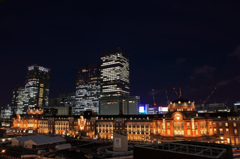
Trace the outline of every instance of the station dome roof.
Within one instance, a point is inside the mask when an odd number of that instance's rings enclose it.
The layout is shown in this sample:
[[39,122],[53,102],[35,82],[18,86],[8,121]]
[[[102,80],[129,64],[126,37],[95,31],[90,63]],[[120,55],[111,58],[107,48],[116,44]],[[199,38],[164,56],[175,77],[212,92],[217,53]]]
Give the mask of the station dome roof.
[[191,101],[190,100],[185,99],[181,97],[178,99],[171,102],[174,103],[178,103],[180,101],[182,103]]

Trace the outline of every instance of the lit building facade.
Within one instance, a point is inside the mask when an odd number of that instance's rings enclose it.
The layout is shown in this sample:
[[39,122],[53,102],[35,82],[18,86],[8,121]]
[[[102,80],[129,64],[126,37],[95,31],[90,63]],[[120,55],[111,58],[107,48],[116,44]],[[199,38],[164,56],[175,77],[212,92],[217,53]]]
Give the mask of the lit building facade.
[[236,101],[238,102],[234,103],[234,111],[239,113],[240,111],[240,101]]
[[22,114],[23,110],[24,102],[24,95],[25,87],[23,86],[17,86],[16,89],[13,90],[12,104],[11,106],[13,115],[14,114]]
[[111,114],[112,115],[117,115],[121,114],[126,115],[134,115],[138,114],[138,108],[140,101],[140,97],[138,96],[130,96],[126,97],[106,97],[100,98],[100,104],[101,106],[99,110],[99,114],[102,115],[107,115]]
[[24,93],[25,95],[24,111],[29,108],[36,108],[44,106],[48,106],[49,87],[50,73],[50,69],[40,66],[34,65],[28,67],[26,84]]
[[46,134],[67,135],[71,135],[71,136],[84,134],[85,135],[86,130],[88,130],[86,126],[86,121],[87,119],[82,116],[51,116],[44,116],[44,110],[40,108],[38,109],[34,109],[36,108],[30,109],[30,108],[27,110],[27,114],[20,115],[16,115],[18,116],[12,118],[12,125],[11,129],[8,133],[15,134]]
[[101,58],[102,61],[101,66],[101,93],[100,97],[122,96],[128,96],[130,88],[129,87],[129,60],[128,55],[119,48],[116,49],[103,52],[102,51]]
[[196,105],[197,111],[200,113],[207,112],[207,113],[222,112],[230,112],[230,108],[224,103],[210,103],[208,104],[200,104]]
[[12,110],[11,106],[7,105],[7,107],[1,107],[1,118],[6,119],[10,119],[11,118],[13,114],[12,115]]
[[74,106],[75,104],[75,92],[70,92],[72,93],[64,93],[58,94],[60,95],[56,98],[50,98],[49,101],[49,106]]
[[44,110],[44,116],[70,116],[72,112],[72,107],[70,106],[66,106],[67,105],[63,106],[52,106],[42,107]]
[[226,112],[218,113],[198,113],[195,111],[194,102],[180,98],[180,99],[169,103],[168,108],[169,112],[165,114],[145,115],[101,115],[97,116],[87,115],[80,116],[52,117],[37,116],[37,113],[28,114],[29,118],[26,115],[18,116],[18,118],[13,118],[13,123],[12,130],[17,131],[15,130],[21,131],[29,129],[33,129],[38,133],[51,133],[61,135],[77,135],[81,134],[87,136],[92,139],[112,139],[114,130],[127,130],[127,137],[128,141],[139,142],[155,142],[183,140],[199,141],[206,142],[229,144],[239,148],[240,130],[240,118],[239,114],[234,114]]
[[76,102],[74,107],[73,108],[73,114],[76,115],[80,115],[80,114],[88,109],[90,109],[96,113],[98,114],[99,112],[99,105],[100,85],[100,65],[98,64],[90,64],[88,65],[79,67],[77,72],[76,91]]

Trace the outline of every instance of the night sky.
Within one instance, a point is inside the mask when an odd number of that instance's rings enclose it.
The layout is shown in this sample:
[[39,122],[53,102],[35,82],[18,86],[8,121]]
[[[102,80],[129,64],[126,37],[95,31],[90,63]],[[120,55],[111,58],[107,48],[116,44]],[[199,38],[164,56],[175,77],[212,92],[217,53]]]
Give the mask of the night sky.
[[50,91],[50,97],[57,97],[59,93],[75,92],[76,67],[90,63],[100,62],[100,52],[119,47],[130,55],[130,83],[131,95],[139,95],[143,104],[152,103],[151,89],[154,88],[157,105],[166,105],[165,89],[167,88],[170,100],[175,100],[177,97],[172,88],[182,88],[183,97],[198,103],[200,99],[205,100],[216,85],[217,89],[208,102],[227,102],[231,104],[240,100],[239,94],[240,90],[240,8],[240,1],[227,1],[223,0],[213,1],[185,1],[186,3],[178,1],[133,1],[73,0],[0,0],[0,51],[1,55],[0,62],[0,107],[11,103],[12,91],[17,85],[25,85],[27,66],[35,64],[51,68]]

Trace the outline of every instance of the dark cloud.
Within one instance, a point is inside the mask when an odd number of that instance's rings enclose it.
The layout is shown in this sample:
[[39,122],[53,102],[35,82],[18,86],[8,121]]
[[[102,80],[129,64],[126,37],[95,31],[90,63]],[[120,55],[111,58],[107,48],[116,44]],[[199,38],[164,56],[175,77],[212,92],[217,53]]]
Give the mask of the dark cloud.
[[216,85],[218,87],[227,85],[233,81],[232,79],[226,79],[228,80],[223,80],[219,81]]
[[202,89],[196,88],[191,88],[193,89],[189,89],[189,93],[195,93],[200,91]]
[[236,76],[235,78],[227,79],[222,80],[217,83],[216,86],[219,87],[228,85],[234,82],[238,82],[239,84],[240,80],[240,76]]
[[194,72],[190,77],[190,79],[194,79],[198,76],[203,76],[208,78],[212,77],[212,73],[216,70],[216,68],[208,65],[206,65],[199,67],[195,68],[193,72]]
[[236,49],[235,49],[233,53],[229,54],[229,56],[233,56],[236,57],[240,59],[240,45],[238,45]]
[[186,58],[177,58],[176,60],[176,64],[180,64],[185,62],[186,60]]
[[194,71],[195,75],[198,75],[203,74],[204,75],[208,73],[216,70],[217,69],[208,65],[205,65],[201,67],[197,67]]

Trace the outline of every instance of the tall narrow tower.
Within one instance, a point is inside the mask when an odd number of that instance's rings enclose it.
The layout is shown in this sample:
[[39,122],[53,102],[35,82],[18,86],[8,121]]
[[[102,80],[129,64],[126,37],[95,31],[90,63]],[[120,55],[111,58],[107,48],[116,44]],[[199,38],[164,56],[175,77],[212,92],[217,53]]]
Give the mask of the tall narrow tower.
[[129,59],[128,54],[124,52],[119,48],[107,51],[101,53],[101,58],[102,62],[101,67],[101,93],[100,97],[106,97],[129,96],[129,90],[130,92],[129,83]]

